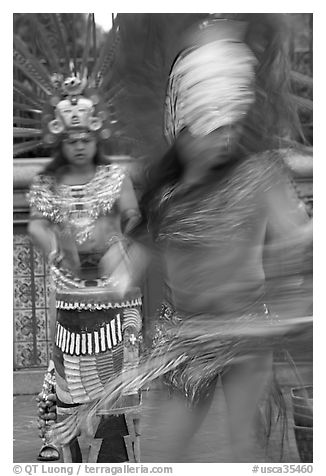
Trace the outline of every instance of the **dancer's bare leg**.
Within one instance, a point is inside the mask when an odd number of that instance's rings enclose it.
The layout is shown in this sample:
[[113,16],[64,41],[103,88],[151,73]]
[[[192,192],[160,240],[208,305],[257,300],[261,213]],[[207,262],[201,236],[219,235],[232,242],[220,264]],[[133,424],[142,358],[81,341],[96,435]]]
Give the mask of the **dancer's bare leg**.
[[255,450],[254,427],[254,423],[259,401],[261,400],[272,377],[272,353],[265,353],[258,355],[244,358],[243,361],[233,365],[222,377],[222,383],[229,415],[229,421],[234,462],[250,462]]
[[198,431],[206,416],[209,410],[214,397],[217,378],[211,384],[209,390],[199,400],[195,405],[190,405],[186,398],[180,394],[176,394],[170,399],[166,403],[160,411],[160,418],[164,416],[162,424],[159,426],[160,430],[160,446],[162,450],[162,460],[159,462],[179,462],[184,461],[186,451],[194,435]]

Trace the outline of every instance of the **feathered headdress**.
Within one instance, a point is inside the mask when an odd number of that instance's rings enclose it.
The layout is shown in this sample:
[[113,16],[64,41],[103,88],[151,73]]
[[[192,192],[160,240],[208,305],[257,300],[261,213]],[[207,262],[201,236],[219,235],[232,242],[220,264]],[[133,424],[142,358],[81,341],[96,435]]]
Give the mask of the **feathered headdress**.
[[14,35],[14,47],[13,51],[14,67],[14,156],[46,145],[51,146],[57,145],[66,133],[91,131],[101,140],[106,140],[117,130],[116,121],[112,108],[113,90],[108,84],[111,76],[110,71],[119,37],[119,29],[116,24],[109,33],[98,55],[96,51],[96,34],[94,14],[88,14],[85,42],[82,55],[78,59],[75,31],[74,14],[26,14],[26,18],[35,32],[40,53],[38,56],[32,53],[25,43],[18,35]]
[[199,136],[205,135],[225,125],[230,125],[242,119],[255,99],[254,88],[256,58],[249,48],[243,43],[242,32],[245,25],[239,22],[216,19],[203,22],[195,36],[195,44],[181,52],[174,64],[169,79],[167,94],[165,116],[165,134],[168,140],[172,144],[182,128],[187,127],[192,135]]
[[[183,82],[184,89],[191,96],[189,85],[203,92],[201,106],[200,115],[219,94],[219,109],[223,100],[223,122],[218,124],[226,123],[230,118],[228,114],[232,108],[232,122],[243,110],[246,114],[239,143],[241,154],[248,155],[285,144],[281,141],[286,138],[288,144],[293,144],[289,138],[300,139],[300,126],[297,113],[298,98],[291,94],[291,66],[288,48],[290,35],[286,14],[218,14],[214,15],[189,13],[185,14],[118,14],[120,40],[113,74],[116,82],[123,85],[124,93],[119,96],[115,104],[119,118],[125,119],[129,138],[136,138],[133,155],[147,157],[152,164],[166,153],[169,145],[165,138],[172,123],[185,121],[185,105],[181,106],[179,101],[176,109],[174,102],[175,95],[169,94],[171,85],[178,86]],[[241,99],[236,105],[242,104],[238,111],[229,103],[234,90]],[[239,73],[238,82],[230,85],[230,67]],[[205,31],[215,36],[215,48],[212,41],[204,43]],[[184,74],[193,67],[193,63],[197,65],[198,76],[194,76],[194,70],[186,75],[190,82],[186,83]],[[217,121],[216,107],[211,104],[210,119],[214,116]],[[209,68],[207,60],[201,53],[210,52]],[[221,73],[223,77],[223,94],[219,89]],[[233,86],[227,97],[224,89]],[[222,47],[227,50],[228,56],[222,55]],[[190,110],[195,106],[188,101]],[[214,91],[214,97],[206,93]],[[177,132],[181,128],[175,124]],[[177,117],[172,117],[177,111]]]

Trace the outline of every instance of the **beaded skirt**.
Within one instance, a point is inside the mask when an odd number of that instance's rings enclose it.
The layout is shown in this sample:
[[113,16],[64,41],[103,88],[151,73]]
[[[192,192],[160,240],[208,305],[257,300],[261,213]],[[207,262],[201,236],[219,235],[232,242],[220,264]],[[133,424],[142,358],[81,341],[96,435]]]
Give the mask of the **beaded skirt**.
[[[139,288],[132,289],[121,299],[117,294],[104,288],[91,288],[68,289],[61,291],[57,291],[56,298],[57,321],[53,357],[56,373],[56,389],[58,400],[67,405],[91,403],[103,395],[105,385],[109,380],[138,365],[142,323],[141,310],[142,299]],[[126,394],[122,395],[118,402],[107,412],[118,413],[123,412],[140,404],[140,391],[136,388]]]

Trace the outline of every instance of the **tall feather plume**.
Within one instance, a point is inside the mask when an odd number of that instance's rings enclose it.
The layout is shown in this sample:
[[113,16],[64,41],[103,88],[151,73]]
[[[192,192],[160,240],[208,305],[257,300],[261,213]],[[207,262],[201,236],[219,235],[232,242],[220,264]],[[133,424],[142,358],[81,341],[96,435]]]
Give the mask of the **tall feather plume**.
[[31,107],[31,105],[16,100],[13,102],[13,106],[14,110],[28,112],[38,115],[41,117],[42,111],[41,109]]
[[14,49],[13,53],[14,57],[14,65],[18,68],[37,85],[49,96],[52,92],[52,86],[49,74],[47,71],[33,55],[29,51],[21,39],[16,35],[14,35]]
[[72,62],[74,69],[74,74],[78,73],[77,72],[78,67],[77,66],[77,58],[76,31],[74,19],[74,13],[71,13],[69,19],[69,25],[71,29],[72,37]]
[[96,28],[95,17],[93,13],[92,16],[92,29],[93,47],[93,63],[94,65],[97,57],[97,41]]
[[56,34],[55,36],[58,42],[59,50],[62,54],[63,64],[64,73],[68,75],[70,71],[69,67],[70,59],[69,53],[67,47],[67,43],[66,32],[62,17],[60,13],[51,14],[51,18],[53,19],[53,23],[55,27]]
[[37,137],[41,136],[42,132],[41,129],[30,128],[20,127],[14,127],[13,130],[13,136],[16,137]]
[[14,115],[13,120],[14,125],[19,126],[39,126],[40,124],[40,120],[38,119],[31,118],[25,117],[15,116]]
[[88,68],[88,62],[92,39],[93,23],[93,14],[88,14],[86,33],[86,37],[83,55],[81,65],[80,73],[82,78],[83,76],[86,68]]
[[44,103],[31,88],[25,87],[27,86],[17,80],[13,80],[13,88],[14,92],[20,94],[18,95],[33,106],[35,107],[42,108]]
[[115,58],[115,54],[119,40],[119,30],[116,25],[109,32],[106,40],[102,47],[101,51],[94,65],[90,79],[90,84],[93,85],[97,88],[99,87],[103,79],[111,67],[114,59]]
[[35,39],[40,50],[49,64],[49,67],[52,73],[56,72],[57,73],[61,71],[60,60],[60,52],[56,50],[56,41],[53,41],[54,38],[52,30],[53,30],[53,21],[51,21],[52,16],[48,14],[28,14],[27,17],[32,25],[35,29]]

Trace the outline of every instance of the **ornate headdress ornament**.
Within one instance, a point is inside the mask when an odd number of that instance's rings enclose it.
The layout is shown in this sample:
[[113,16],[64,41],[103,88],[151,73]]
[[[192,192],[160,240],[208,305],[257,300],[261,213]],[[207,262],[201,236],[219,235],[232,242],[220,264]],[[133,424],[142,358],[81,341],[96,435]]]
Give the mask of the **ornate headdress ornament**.
[[[37,33],[40,37],[45,60],[41,61],[32,54],[24,43],[18,36],[14,36],[14,64],[16,76],[14,83],[14,138],[18,140],[14,147],[14,155],[34,149],[42,145],[54,145],[60,142],[65,135],[76,134],[94,133],[100,141],[108,139],[111,135],[116,122],[113,111],[113,95],[108,86],[106,75],[112,64],[115,50],[119,37],[119,29],[116,25],[109,33],[100,53],[96,55],[95,25],[94,14],[88,14],[86,40],[82,58],[78,61],[75,56],[75,45],[73,53],[74,60],[70,59],[66,46],[68,33],[65,29],[62,14],[30,14],[26,16],[36,28]],[[90,74],[88,72],[92,39],[93,41],[93,55],[96,59]],[[104,82],[106,95],[104,95]]]
[[165,135],[171,144],[182,129],[186,126],[192,135],[203,136],[225,125],[232,124],[241,119],[255,99],[254,92],[255,67],[257,60],[249,48],[241,41],[244,33],[245,24],[228,20],[214,20],[205,21],[195,32],[192,38],[192,44],[182,51],[177,58],[172,68],[168,83],[165,114]]

